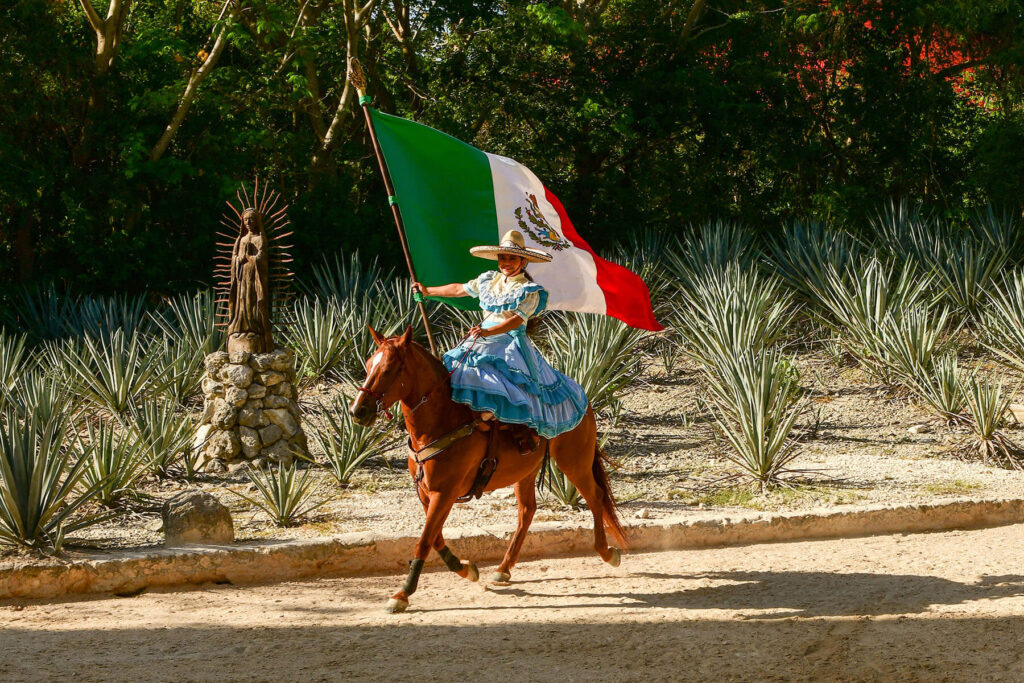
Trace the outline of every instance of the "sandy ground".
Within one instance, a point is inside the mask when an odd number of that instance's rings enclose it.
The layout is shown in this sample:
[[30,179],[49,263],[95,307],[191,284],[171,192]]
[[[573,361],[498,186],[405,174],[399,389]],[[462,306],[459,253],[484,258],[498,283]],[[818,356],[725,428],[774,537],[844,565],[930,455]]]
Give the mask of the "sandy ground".
[[145,593],[131,598],[91,598],[53,604],[24,602],[0,604],[0,680],[161,680],[615,680],[1024,680],[1024,524],[985,530],[790,543],[631,555],[616,569],[592,557],[539,561],[519,565],[510,586],[486,589],[444,572],[425,573],[407,614],[386,616],[380,608],[402,579],[393,576],[319,580],[258,587],[213,586],[190,592]]

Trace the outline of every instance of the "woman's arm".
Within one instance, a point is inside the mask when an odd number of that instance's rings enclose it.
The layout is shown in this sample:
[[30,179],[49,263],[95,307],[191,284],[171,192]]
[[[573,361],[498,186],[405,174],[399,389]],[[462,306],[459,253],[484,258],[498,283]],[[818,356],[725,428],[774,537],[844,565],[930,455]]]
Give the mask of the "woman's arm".
[[412,283],[412,291],[421,293],[425,296],[448,297],[462,297],[469,296],[462,283],[454,283],[446,285],[429,287],[424,286],[417,282]]
[[469,336],[476,338],[496,335],[504,333],[516,328],[523,324],[524,319],[517,315],[513,315],[500,324],[485,329],[478,325],[474,326],[469,332]]

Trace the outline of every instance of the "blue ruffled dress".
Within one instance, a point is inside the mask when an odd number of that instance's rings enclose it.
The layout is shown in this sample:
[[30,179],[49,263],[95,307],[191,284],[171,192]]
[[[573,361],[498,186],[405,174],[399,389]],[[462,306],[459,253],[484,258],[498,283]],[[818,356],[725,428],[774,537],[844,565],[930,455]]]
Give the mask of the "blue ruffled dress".
[[[543,437],[552,438],[576,427],[587,412],[588,401],[582,388],[575,381],[552,368],[528,338],[525,324],[503,334],[467,340],[444,355],[443,361],[449,371],[454,370],[451,377],[453,399],[478,411],[490,411],[502,422],[528,425]],[[490,271],[463,285],[467,293],[479,299],[480,308],[487,313],[482,326],[486,328],[496,326],[512,315],[517,315],[525,321],[544,310],[548,293],[539,285],[520,275],[509,279],[496,271]]]

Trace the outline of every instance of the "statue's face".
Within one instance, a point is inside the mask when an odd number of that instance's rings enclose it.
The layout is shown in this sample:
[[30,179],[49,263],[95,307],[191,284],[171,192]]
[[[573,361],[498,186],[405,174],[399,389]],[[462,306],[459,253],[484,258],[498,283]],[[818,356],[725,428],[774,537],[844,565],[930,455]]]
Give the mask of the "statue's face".
[[245,212],[242,218],[244,227],[250,232],[253,233],[257,232],[257,224],[255,212]]

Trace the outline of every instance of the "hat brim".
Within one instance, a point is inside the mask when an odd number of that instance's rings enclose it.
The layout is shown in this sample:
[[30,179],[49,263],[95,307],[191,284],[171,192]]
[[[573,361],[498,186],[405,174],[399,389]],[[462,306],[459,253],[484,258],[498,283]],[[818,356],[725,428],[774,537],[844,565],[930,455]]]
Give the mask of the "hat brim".
[[497,260],[499,254],[505,254],[519,256],[532,263],[549,262],[552,260],[552,256],[542,251],[528,248],[493,246],[478,246],[470,249],[470,253],[474,256],[491,260]]

